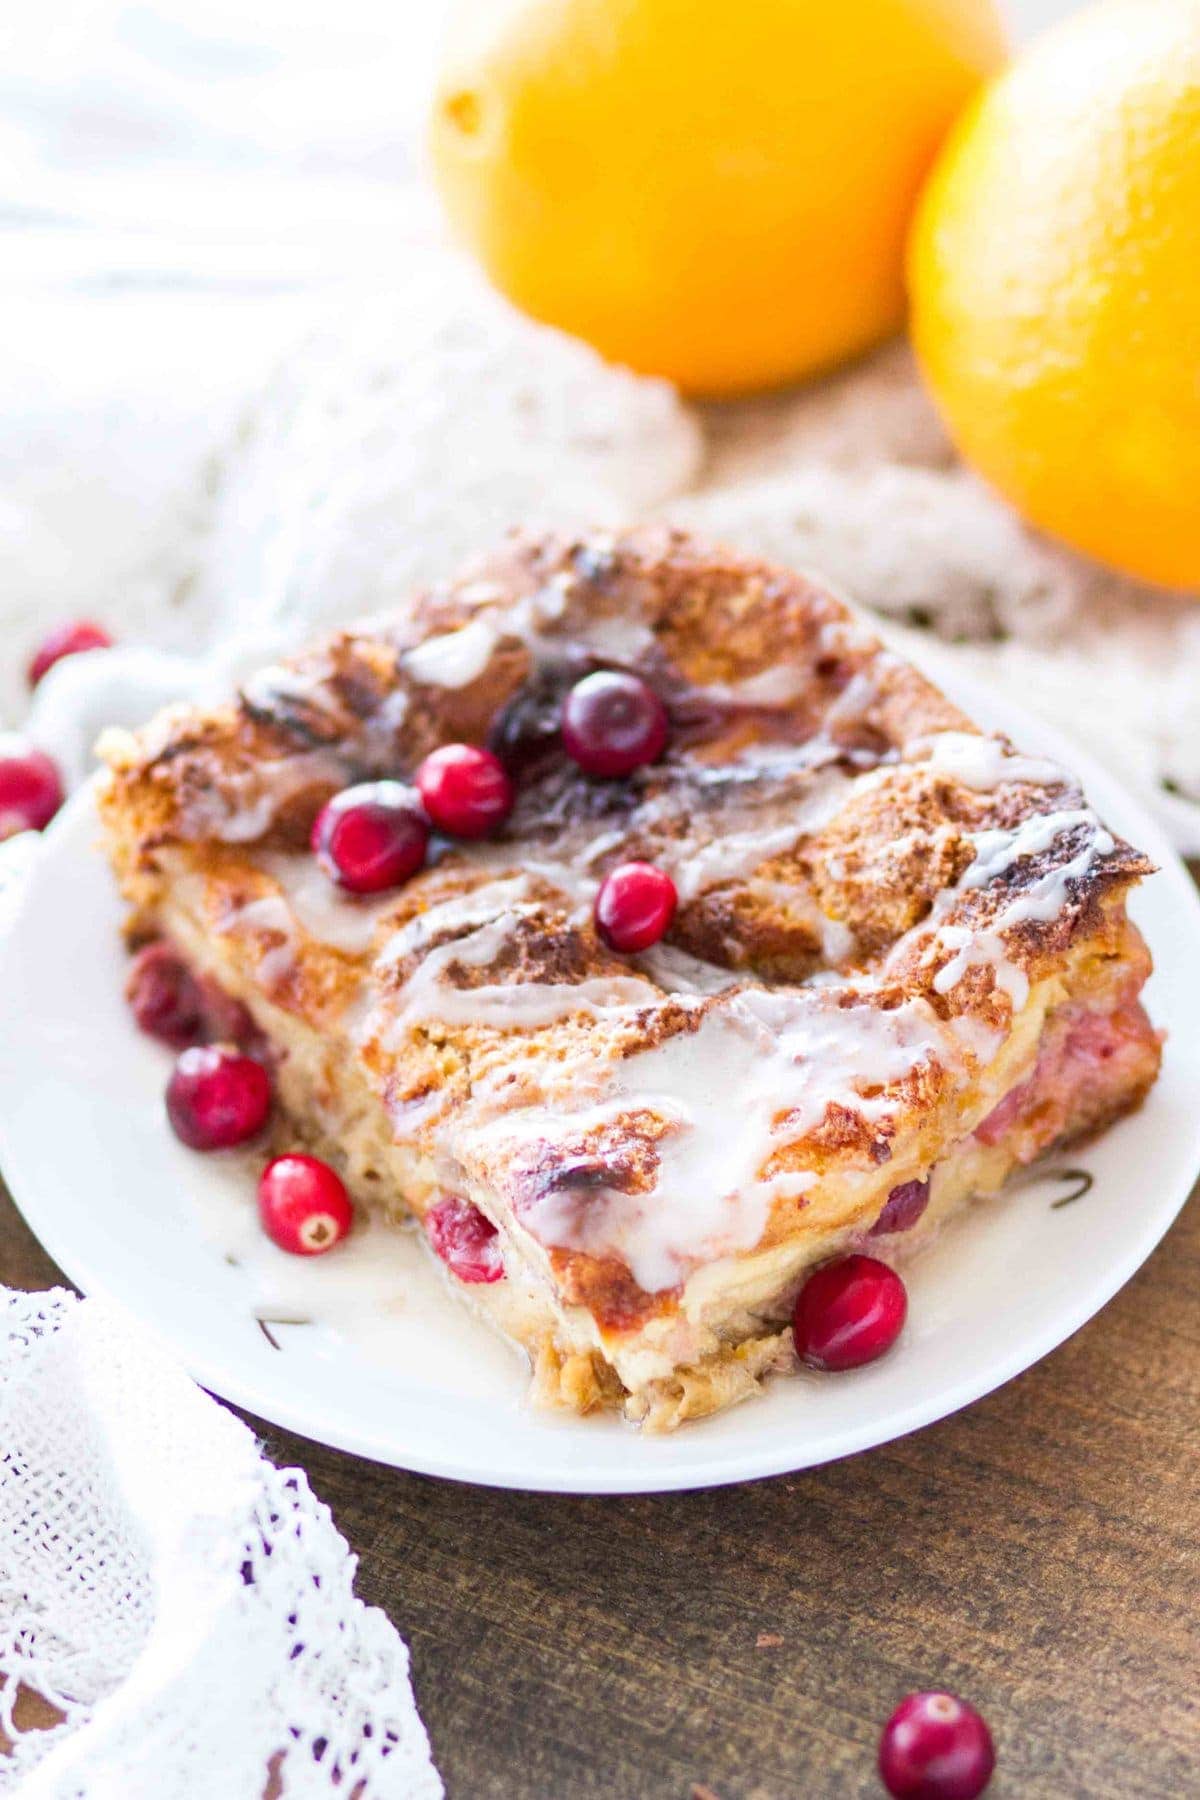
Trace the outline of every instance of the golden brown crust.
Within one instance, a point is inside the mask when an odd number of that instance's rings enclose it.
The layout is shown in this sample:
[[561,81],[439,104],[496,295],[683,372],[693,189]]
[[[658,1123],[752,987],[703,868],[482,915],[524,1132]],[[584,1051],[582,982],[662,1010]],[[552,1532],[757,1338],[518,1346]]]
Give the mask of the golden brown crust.
[[[1070,778],[986,738],[919,673],[887,652],[837,599],[805,578],[652,527],[616,537],[514,537],[456,582],[418,596],[404,614],[344,631],[248,683],[231,707],[167,714],[136,737],[109,735],[102,810],[124,891],[146,922],[182,891],[224,973],[355,1056],[397,1139],[512,1223],[563,1307],[587,1314],[604,1346],[671,1324],[691,1270],[721,1255],[700,1242],[673,1282],[639,1281],[637,1261],[593,1229],[597,1207],[630,1217],[658,1203],[680,1129],[656,1099],[613,1101],[649,1056],[700,1053],[716,1034],[808,1032],[817,1041],[864,1043],[864,1073],[833,1076],[822,1103],[780,1112],[755,1180],[771,1191],[758,1234],[731,1254],[764,1253],[865,1219],[882,1184],[927,1170],[949,1137],[982,1119],[1000,1081],[1028,1075],[1042,1021],[1063,1003],[1108,1005],[1115,970],[1140,968],[1122,898],[1151,865],[1098,825]],[[439,742],[492,740],[519,775],[519,802],[503,834],[483,850],[451,850],[371,912],[361,941],[329,940],[298,898],[314,813],[335,789],[365,776],[404,776]],[[672,748],[661,762],[620,783],[590,780],[560,753],[552,728],[565,687],[593,666],[632,667],[657,686],[673,716]],[[670,943],[726,991],[697,990],[690,964],[618,959],[595,937],[587,898],[608,868],[635,855],[672,869],[682,900]],[[1120,1092],[1097,1085],[1091,1112],[1120,1109],[1154,1077],[1150,1050]],[[782,999],[794,1008],[779,1028],[764,1014]]]

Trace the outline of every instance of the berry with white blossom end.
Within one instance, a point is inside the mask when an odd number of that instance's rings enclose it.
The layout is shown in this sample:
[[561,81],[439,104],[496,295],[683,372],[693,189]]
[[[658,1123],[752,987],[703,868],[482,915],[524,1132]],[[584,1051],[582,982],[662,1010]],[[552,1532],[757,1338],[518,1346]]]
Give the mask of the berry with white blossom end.
[[333,1169],[320,1159],[301,1153],[290,1153],[274,1158],[263,1171],[258,1187],[259,1214],[264,1231],[280,1249],[299,1256],[315,1256],[327,1252],[346,1236],[353,1222],[352,1206],[343,1182]]
[[977,1800],[989,1783],[995,1764],[994,1746],[988,1727],[977,1711],[955,1695],[940,1691],[912,1693],[899,1704],[885,1726],[879,1743],[878,1764],[881,1780],[894,1800]]

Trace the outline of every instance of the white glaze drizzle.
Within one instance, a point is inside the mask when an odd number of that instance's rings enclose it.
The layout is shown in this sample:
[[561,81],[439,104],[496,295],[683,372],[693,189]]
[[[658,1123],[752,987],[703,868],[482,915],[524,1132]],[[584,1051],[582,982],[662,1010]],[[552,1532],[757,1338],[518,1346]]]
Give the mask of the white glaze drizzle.
[[357,956],[369,948],[381,921],[397,906],[398,896],[394,891],[372,898],[351,896],[334,883],[311,855],[264,852],[258,859],[258,866],[279,885],[296,920],[308,935],[325,945]]
[[[256,764],[252,771],[215,790],[209,802],[189,802],[190,822],[222,843],[248,843],[263,837],[284,805],[306,787],[331,781],[340,785],[344,778],[341,761],[329,751],[317,750]],[[234,789],[230,805],[230,786]]]
[[[837,814],[853,787],[852,779],[838,766],[823,768],[804,800],[781,802],[773,795],[764,803],[748,795],[746,810],[752,821],[757,814],[764,821],[742,831],[724,833],[697,848],[683,847],[668,838],[655,853],[655,861],[673,876],[681,904],[687,904],[711,888],[742,881],[769,860],[792,849],[804,838],[822,830]],[[652,828],[655,821],[653,808],[647,808],[643,816]]]
[[[932,985],[939,994],[951,993],[971,966],[991,966],[996,987],[1010,998],[1015,1014],[1028,1001],[1029,983],[1023,971],[1009,959],[1000,934],[1026,920],[1049,921],[1058,916],[1070,895],[1069,883],[1086,875],[1095,860],[1111,853],[1116,842],[1089,807],[1080,807],[1031,816],[1012,828],[991,828],[971,835],[975,856],[956,884],[937,893],[926,920],[899,939],[888,956],[889,965],[901,959],[914,941],[927,940],[933,955],[947,948],[953,953],[934,976]],[[1051,848],[1060,836],[1083,827],[1090,831],[1088,842],[1067,862],[1043,874],[1005,905],[986,927],[947,924],[947,916],[963,892],[985,888],[1026,857],[1038,855]]]
[[1048,759],[1031,757],[1016,752],[998,738],[970,732],[943,731],[925,740],[928,749],[927,766],[976,791],[989,791],[1008,782],[1050,786],[1065,785],[1070,779],[1061,767]]
[[259,947],[256,964],[258,977],[267,989],[271,990],[285,980],[295,967],[297,956],[297,943],[292,913],[282,895],[266,895],[241,905],[230,907],[219,920],[219,929],[235,935],[264,933],[279,936],[281,943],[264,948]]
[[491,1027],[500,1030],[538,1029],[584,1011],[596,1018],[615,1012],[628,1013],[662,1001],[660,992],[648,979],[633,973],[593,977],[574,984],[522,981],[459,988],[444,978],[452,967],[486,968],[491,966],[511,937],[514,920],[523,912],[533,913],[537,907],[513,908],[463,936],[428,951],[404,988],[399,1010],[392,1013],[382,1040],[391,1046],[415,1023],[431,1020],[450,1025]]
[[1024,972],[1008,958],[1002,940],[993,932],[946,925],[939,930],[938,939],[941,946],[955,952],[938,970],[931,983],[936,993],[944,995],[952,991],[973,966],[986,966],[992,968],[995,987],[1009,997],[1015,1014],[1023,1008],[1029,996],[1029,982]]
[[1044,853],[1065,832],[1084,826],[1091,828],[1092,838],[1087,851],[1087,860],[1109,854],[1115,843],[1090,808],[1080,807],[1031,816],[1014,828],[992,828],[971,835],[976,856],[958,883],[959,889],[977,889],[989,885],[1023,858]]
[[402,661],[405,671],[413,680],[422,684],[450,689],[463,688],[479,678],[490,662],[501,633],[489,618],[481,617],[454,631],[429,637],[403,654]]
[[[426,685],[459,690],[482,676],[499,644],[505,637],[523,642],[539,665],[561,658],[564,644],[545,635],[544,628],[557,622],[563,616],[569,595],[579,579],[568,571],[560,571],[543,587],[491,615],[486,614],[453,631],[432,636],[405,653],[401,662],[410,679]],[[654,634],[644,621],[621,614],[596,613],[582,619],[574,633],[575,643],[600,659],[618,663],[635,663],[654,646]]]
[[698,1262],[752,1248],[759,1242],[775,1198],[801,1193],[818,1178],[813,1171],[763,1174],[773,1151],[814,1129],[835,1101],[869,1121],[883,1122],[899,1101],[893,1084],[934,1058],[954,1067],[960,1062],[955,1041],[923,1002],[913,1000],[890,1012],[863,1002],[842,1008],[831,995],[817,991],[747,988],[712,1006],[695,1032],[685,1032],[617,1064],[609,1073],[612,1095],[585,1110],[568,1114],[540,1108],[500,1118],[483,1133],[502,1140],[557,1139],[607,1127],[633,1127],[638,1110],[653,1112],[671,1127],[659,1143],[654,1189],[641,1195],[610,1189],[550,1192],[522,1214],[522,1222],[543,1244],[621,1258],[645,1292],[676,1286]]

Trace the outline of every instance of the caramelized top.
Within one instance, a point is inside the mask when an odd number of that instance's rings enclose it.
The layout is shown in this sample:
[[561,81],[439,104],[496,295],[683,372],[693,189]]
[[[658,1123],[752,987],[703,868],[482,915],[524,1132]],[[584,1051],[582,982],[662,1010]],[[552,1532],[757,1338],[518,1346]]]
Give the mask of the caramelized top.
[[[616,1333],[672,1306],[688,1276],[704,1263],[778,1243],[828,1207],[853,1213],[855,1186],[903,1150],[904,1179],[983,1085],[1031,990],[1086,935],[1105,955],[1122,953],[1121,895],[1150,865],[1101,826],[1066,772],[983,734],[913,668],[885,650],[840,601],[800,575],[698,546],[680,533],[648,528],[615,538],[514,537],[457,582],[418,596],[403,616],[367,621],[254,678],[226,709],[176,711],[104,747],[113,776],[102,804],[128,870],[203,875],[206,918],[279,1005],[352,1037],[398,1135],[431,1153],[447,1186],[466,1188],[525,1232],[566,1297]],[[455,739],[492,744],[518,781],[518,804],[499,836],[482,845],[439,845],[429,867],[396,892],[367,903],[338,895],[306,852],[315,811],[339,787],[371,775],[407,776],[430,749]],[[633,670],[656,687],[671,714],[672,740],[661,761],[617,782],[588,778],[563,754],[556,727],[563,694],[583,674],[600,667]],[[680,891],[679,914],[666,942],[634,959],[615,956],[595,936],[590,907],[604,873],[634,856],[667,868]]]

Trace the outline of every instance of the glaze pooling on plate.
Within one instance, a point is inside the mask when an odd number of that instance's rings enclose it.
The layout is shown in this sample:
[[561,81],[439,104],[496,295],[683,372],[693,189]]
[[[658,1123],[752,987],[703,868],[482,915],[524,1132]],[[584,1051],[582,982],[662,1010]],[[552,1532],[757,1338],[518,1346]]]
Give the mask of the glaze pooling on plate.
[[[1137,997],[1150,964],[1124,903],[1149,861],[1104,827],[1063,769],[986,735],[812,581],[652,530],[594,541],[517,536],[481,569],[263,675],[228,709],[192,713],[107,745],[111,777],[102,799],[110,846],[140,933],[160,932],[246,1005],[276,1052],[281,1103],[308,1140],[339,1161],[362,1204],[386,1216],[425,1215],[449,1194],[471,1201],[499,1231],[506,1277],[462,1298],[530,1352],[540,1399],[574,1411],[612,1404],[659,1430],[736,1402],[792,1361],[787,1312],[809,1267],[869,1237],[895,1188],[928,1181],[931,1202],[909,1229],[875,1238],[885,1256],[908,1252],[975,1194],[995,1191],[1012,1167],[1135,1106],[1156,1076],[1160,1046]],[[518,787],[513,814],[488,845],[441,845],[427,867],[365,918],[315,898],[306,846],[313,817],[335,787],[378,775],[404,779],[440,743],[501,745]],[[576,680],[616,664],[653,688],[668,708],[673,734],[663,758],[614,781],[587,776],[557,740],[558,708]],[[674,877],[680,906],[658,955],[619,958],[595,934],[590,901],[606,873],[630,859],[653,862]]]

